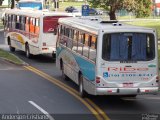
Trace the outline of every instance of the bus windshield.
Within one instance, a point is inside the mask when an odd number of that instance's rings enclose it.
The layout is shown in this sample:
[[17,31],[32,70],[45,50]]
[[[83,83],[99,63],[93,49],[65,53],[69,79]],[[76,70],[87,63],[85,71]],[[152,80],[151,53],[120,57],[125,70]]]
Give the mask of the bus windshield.
[[107,61],[148,61],[154,59],[155,55],[155,43],[154,36],[153,34],[143,33],[113,33],[109,34],[104,34],[103,37],[102,54],[102,59],[106,60]]

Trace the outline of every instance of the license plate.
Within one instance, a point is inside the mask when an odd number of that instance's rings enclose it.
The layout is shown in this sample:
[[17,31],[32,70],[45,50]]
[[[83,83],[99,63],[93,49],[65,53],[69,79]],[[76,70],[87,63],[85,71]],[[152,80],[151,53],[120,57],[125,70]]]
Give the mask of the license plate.
[[128,88],[133,87],[133,83],[123,83],[123,87],[124,87]]

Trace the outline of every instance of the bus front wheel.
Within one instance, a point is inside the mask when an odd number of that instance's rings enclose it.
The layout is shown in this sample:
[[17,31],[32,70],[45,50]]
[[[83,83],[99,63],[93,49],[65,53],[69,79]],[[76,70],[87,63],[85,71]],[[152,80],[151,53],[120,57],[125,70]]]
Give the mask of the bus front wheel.
[[25,48],[26,56],[28,58],[32,57],[31,56],[29,46],[27,43]]
[[83,76],[81,73],[79,76],[79,92],[81,97],[83,98],[87,96],[87,94],[84,89]]
[[62,78],[63,80],[67,80],[67,77],[64,72],[64,66],[63,62],[61,62],[61,66],[62,74]]
[[9,37],[8,39],[8,43],[10,51],[13,52],[15,51],[15,48],[11,46],[11,42]]

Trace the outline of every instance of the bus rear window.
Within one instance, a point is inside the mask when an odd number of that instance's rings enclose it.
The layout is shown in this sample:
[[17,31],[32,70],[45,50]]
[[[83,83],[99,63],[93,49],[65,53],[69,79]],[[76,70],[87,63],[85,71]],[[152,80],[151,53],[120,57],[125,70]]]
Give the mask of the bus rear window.
[[103,41],[102,58],[107,61],[146,61],[154,59],[155,55],[155,43],[154,36],[153,34],[143,33],[114,33],[112,34],[104,34],[103,39]]
[[46,33],[50,33],[55,31],[58,26],[58,19],[62,17],[67,17],[65,16],[46,16],[48,17],[44,17],[43,20],[43,32]]

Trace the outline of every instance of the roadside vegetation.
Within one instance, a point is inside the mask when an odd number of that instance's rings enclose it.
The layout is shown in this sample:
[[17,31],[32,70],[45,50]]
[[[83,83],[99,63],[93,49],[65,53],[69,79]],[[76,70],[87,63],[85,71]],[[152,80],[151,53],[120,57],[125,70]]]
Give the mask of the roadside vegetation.
[[21,65],[19,64],[23,64],[23,61],[19,59],[19,58],[12,54],[8,52],[1,49],[0,50],[0,58],[7,59],[7,60],[15,63]]
[[159,41],[160,39],[160,19],[156,19],[158,20],[154,19],[152,20],[135,20],[134,22],[134,20],[130,22],[126,22],[129,24],[140,26],[153,28],[156,29],[158,36]]

